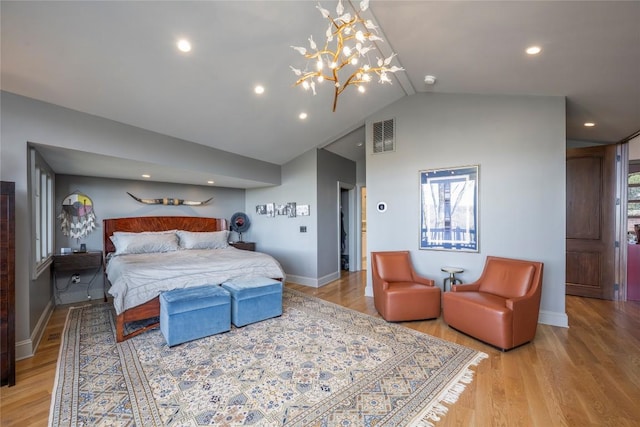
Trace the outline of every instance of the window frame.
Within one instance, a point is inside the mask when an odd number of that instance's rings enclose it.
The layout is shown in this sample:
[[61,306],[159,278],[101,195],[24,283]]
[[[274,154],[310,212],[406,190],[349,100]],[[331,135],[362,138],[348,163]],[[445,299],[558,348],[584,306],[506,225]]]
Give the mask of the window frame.
[[55,219],[54,215],[55,191],[55,175],[53,171],[40,155],[33,147],[29,147],[29,171],[28,190],[30,199],[31,223],[31,264],[32,280],[37,279],[44,271],[48,271],[53,259],[54,251],[54,240],[55,236],[54,229]]

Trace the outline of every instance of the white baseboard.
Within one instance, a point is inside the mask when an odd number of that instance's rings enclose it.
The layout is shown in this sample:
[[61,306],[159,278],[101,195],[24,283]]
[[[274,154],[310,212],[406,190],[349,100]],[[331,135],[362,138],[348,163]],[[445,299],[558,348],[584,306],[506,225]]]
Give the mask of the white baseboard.
[[32,339],[24,340],[16,343],[16,360],[26,359],[33,356],[33,352]]
[[363,294],[367,297],[374,297],[373,292],[373,287],[368,285],[365,288],[365,293]]
[[314,279],[309,277],[287,274],[286,277],[286,282],[288,282],[310,287],[319,288],[317,279]]
[[340,278],[340,270],[327,275],[320,278],[315,278],[286,274],[286,281],[289,282],[306,286],[317,288],[321,287],[334,281]]
[[568,321],[568,317],[566,313],[553,312],[545,310],[541,310],[539,313],[539,323],[548,325],[568,328],[569,326]]
[[26,359],[34,355],[41,340],[44,334],[46,327],[55,307],[53,301],[49,301],[38,321],[31,335],[30,339],[17,342],[16,345],[16,360]]

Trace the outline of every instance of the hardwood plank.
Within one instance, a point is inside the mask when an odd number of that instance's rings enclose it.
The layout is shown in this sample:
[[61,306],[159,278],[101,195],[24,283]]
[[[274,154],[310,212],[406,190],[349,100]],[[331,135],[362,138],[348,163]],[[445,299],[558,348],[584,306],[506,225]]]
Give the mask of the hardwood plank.
[[[618,426],[635,426],[640,418],[640,351],[640,302],[616,302],[567,296],[566,304],[570,322],[570,329],[539,325],[535,341],[505,353],[449,328],[441,319],[415,322],[402,322],[404,326],[485,352],[490,356],[476,368],[473,381],[437,425],[442,426]],[[58,307],[53,313],[35,357],[17,362],[17,386],[0,388],[0,426],[46,426],[62,331],[69,307]],[[341,279],[318,289],[289,283],[286,287],[371,315],[378,316],[371,298],[363,297],[366,272],[344,274]]]

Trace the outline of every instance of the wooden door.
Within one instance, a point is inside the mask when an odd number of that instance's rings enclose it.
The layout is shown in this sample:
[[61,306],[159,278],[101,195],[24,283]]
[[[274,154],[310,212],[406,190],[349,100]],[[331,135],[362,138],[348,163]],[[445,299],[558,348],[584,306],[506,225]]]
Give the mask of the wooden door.
[[607,145],[567,150],[566,167],[566,294],[613,300],[615,295],[615,225],[616,145]]

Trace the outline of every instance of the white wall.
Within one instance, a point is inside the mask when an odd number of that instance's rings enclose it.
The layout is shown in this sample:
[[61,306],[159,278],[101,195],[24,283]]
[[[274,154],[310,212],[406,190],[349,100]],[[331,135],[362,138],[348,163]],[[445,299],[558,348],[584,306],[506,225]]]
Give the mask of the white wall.
[[[245,240],[256,241],[257,250],[268,253],[278,259],[287,275],[287,281],[313,286],[317,286],[318,207],[316,203],[317,197],[317,150],[311,150],[282,166],[281,186],[246,190],[246,212],[252,223]],[[271,203],[281,204],[295,201],[299,205],[310,205],[310,215],[290,218],[284,216],[268,217],[264,215],[256,215],[255,209],[256,205]],[[306,232],[300,232],[301,225],[307,228]]]
[[629,152],[628,156],[629,160],[636,160],[640,159],[640,136],[638,136],[628,141]]
[[[487,255],[501,256],[544,261],[544,275],[540,322],[566,327],[565,292],[565,100],[561,97],[495,96],[435,94],[418,94],[399,101],[371,116],[367,121],[367,251],[392,250],[410,250],[417,272],[435,279],[440,287],[445,276],[439,269],[448,264],[466,269],[459,277],[468,283],[480,275]],[[420,170],[479,164],[479,253],[419,250],[420,210],[419,175]],[[372,123],[396,117],[396,152],[372,154]],[[386,201],[389,207],[385,213],[380,213],[374,208],[379,201]],[[366,295],[372,295],[371,277],[368,273]]]

